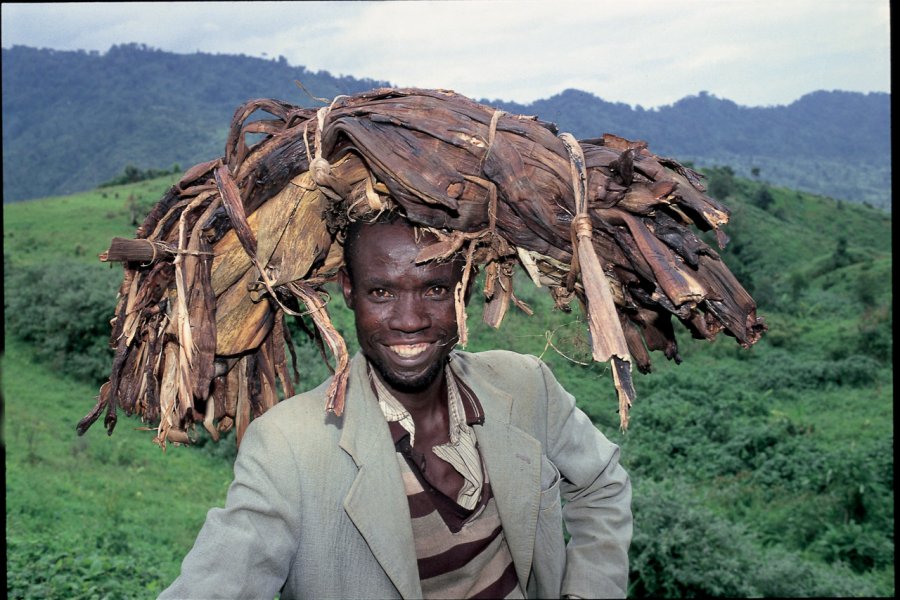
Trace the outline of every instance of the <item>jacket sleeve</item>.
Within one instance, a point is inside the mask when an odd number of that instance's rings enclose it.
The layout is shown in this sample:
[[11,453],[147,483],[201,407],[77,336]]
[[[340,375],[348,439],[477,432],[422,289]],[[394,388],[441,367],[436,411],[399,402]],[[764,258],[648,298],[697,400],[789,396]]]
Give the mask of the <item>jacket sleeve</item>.
[[631,486],[628,475],[619,463],[619,448],[605,437],[576,405],[574,397],[563,389],[544,363],[540,363],[546,389],[548,406],[546,454],[560,472],[563,520],[570,537],[566,550],[566,564],[561,593],[584,598],[626,597],[629,568],[628,551],[632,536]]
[[273,419],[260,418],[251,422],[244,435],[234,468],[234,479],[228,491],[225,508],[211,508],[192,549],[182,563],[180,576],[159,597],[165,599],[216,598],[273,598],[283,586],[295,555],[300,528],[297,505],[300,497],[298,467],[285,437]]

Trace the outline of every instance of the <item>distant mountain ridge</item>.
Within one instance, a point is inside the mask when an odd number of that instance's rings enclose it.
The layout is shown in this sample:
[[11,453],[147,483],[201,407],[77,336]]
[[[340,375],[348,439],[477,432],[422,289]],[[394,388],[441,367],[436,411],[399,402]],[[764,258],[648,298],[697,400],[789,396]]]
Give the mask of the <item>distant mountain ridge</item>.
[[[704,92],[684,98],[671,105],[649,110],[624,104],[607,102],[589,93],[570,89],[550,98],[527,105],[499,102],[491,104],[512,112],[538,115],[580,138],[593,137],[607,131],[627,138],[646,140],[654,153],[692,162],[699,166],[729,165],[740,175],[750,177],[758,170],[759,177],[774,184],[887,209],[891,207],[890,95],[885,93],[863,93],[836,91],[815,91],[786,106],[744,107]],[[603,123],[603,129],[598,130],[597,123]]]
[[[19,46],[2,50],[2,81],[4,202],[89,189],[120,174],[128,164],[143,168],[171,168],[174,162],[183,168],[221,155],[229,123],[237,106],[253,97],[274,97],[307,107],[320,105],[293,83],[297,79],[315,96],[325,98],[391,85],[384,81],[335,76],[288,64],[282,56],[272,60],[236,55],[176,54],[133,44],[114,46],[107,52],[60,51]],[[531,104],[480,100],[509,112],[536,115],[583,139],[608,133],[648,141],[651,151],[703,166],[730,165],[739,175],[755,176],[775,184],[887,209],[891,207],[890,94],[817,90],[786,106],[745,107],[703,92],[655,110],[608,102],[586,92],[571,89]]]

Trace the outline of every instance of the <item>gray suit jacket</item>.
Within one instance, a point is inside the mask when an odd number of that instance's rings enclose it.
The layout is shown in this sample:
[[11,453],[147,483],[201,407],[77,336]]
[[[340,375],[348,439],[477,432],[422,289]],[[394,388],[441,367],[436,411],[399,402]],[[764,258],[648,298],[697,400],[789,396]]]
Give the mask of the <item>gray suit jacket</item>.
[[[421,598],[408,505],[390,433],[368,381],[363,356],[353,358],[343,417],[326,416],[323,407],[325,386],[281,402],[248,427],[234,468],[235,474],[224,508],[211,509],[193,548],[183,561],[181,575],[160,598],[271,598],[280,590],[282,598]],[[568,593],[587,598],[625,596],[632,525],[630,481],[618,461],[618,448],[599,432],[538,358],[502,351],[478,353],[453,352],[451,367],[480,398],[486,421],[475,429],[520,584],[530,597],[557,597]],[[562,521],[571,537],[564,545]]]

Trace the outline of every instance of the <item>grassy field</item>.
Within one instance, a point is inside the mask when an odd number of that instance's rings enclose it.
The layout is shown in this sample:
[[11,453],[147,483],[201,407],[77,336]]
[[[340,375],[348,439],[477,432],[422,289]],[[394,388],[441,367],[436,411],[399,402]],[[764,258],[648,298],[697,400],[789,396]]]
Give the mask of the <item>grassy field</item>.
[[[890,596],[894,595],[892,296],[892,255],[890,214],[779,188],[769,188],[773,201],[763,209],[753,201],[765,183],[738,179],[726,203],[733,208],[732,242],[722,256],[751,292],[771,329],[755,347],[745,350],[725,336],[712,343],[693,340],[677,325],[682,365],[654,356],[653,374],[635,376],[638,396],[628,433],[620,433],[610,373],[605,364],[577,365],[589,355],[580,316],[553,311],[550,296],[518,277],[516,294],[537,310],[531,319],[512,308],[499,332],[482,326],[477,302],[469,309],[470,351],[498,347],[541,355],[598,426],[623,447],[623,461],[635,481],[635,539],[632,549],[631,596]],[[166,178],[4,207],[4,242],[6,333],[2,370],[7,486],[7,569],[9,597],[84,598],[152,597],[173,579],[209,508],[223,503],[231,472],[233,441],[197,448],[171,447],[163,454],[139,421],[122,417],[110,438],[98,423],[83,437],[76,437],[73,425],[92,407],[98,384],[78,362],[88,354],[102,369],[109,363],[102,348],[121,270],[96,260],[113,236],[133,236],[135,225],[129,202],[147,208],[174,180]],[[335,322],[353,349],[352,317],[336,293],[331,308]],[[90,333],[100,344],[72,345],[68,325],[100,322]],[[325,371],[318,365],[304,373],[304,385],[316,384]],[[300,346],[302,365],[313,359],[312,347]]]

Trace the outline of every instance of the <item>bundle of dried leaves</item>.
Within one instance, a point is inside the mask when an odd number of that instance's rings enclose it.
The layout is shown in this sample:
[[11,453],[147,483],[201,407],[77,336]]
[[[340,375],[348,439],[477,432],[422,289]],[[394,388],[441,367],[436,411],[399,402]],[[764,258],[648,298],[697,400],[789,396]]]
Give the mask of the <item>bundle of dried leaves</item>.
[[[333,280],[342,264],[342,229],[350,220],[370,218],[381,210],[399,210],[413,223],[435,232],[438,241],[421,252],[418,261],[440,260],[461,251],[467,259],[464,284],[477,266],[485,272],[484,321],[498,328],[511,301],[528,310],[513,294],[512,275],[517,263],[566,311],[576,298],[587,314],[594,360],[611,362],[623,429],[634,397],[630,365],[645,373],[650,367],[649,351],[662,350],[667,358],[679,361],[672,319],[673,315],[697,338],[713,339],[722,330],[747,348],[766,330],[753,301],[717,255],[693,230],[714,231],[720,248],[728,241],[720,228],[728,221],[728,209],[704,194],[699,174],[673,160],[653,155],[644,144],[611,135],[580,141],[533,117],[507,114],[445,90],[381,89],[338,99],[317,111],[269,99],[251,100],[236,111],[223,158],[195,166],[155,206],[132,240],[115,239],[102,260],[124,262],[125,273],[110,339],[116,350],[109,381],[102,386],[95,408],[76,426],[81,434],[104,412],[108,433],[114,429],[118,407],[158,426],[156,443],[189,443],[188,431],[199,421],[215,438],[234,426],[239,441],[250,420],[278,402],[277,379],[288,396],[295,393],[286,360],[286,314],[309,314],[335,362],[326,409],[341,415],[347,379],[348,351],[326,312],[322,285]],[[462,288],[457,290],[460,342],[467,341]]]

